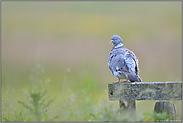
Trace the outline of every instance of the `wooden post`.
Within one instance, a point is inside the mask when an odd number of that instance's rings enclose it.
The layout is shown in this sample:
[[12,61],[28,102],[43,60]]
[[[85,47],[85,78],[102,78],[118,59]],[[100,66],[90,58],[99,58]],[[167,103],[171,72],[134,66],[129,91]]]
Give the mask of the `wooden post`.
[[135,121],[136,117],[136,105],[135,100],[119,100],[120,112],[121,115],[124,116],[125,116],[132,121]]
[[154,121],[156,122],[165,122],[165,120],[166,117],[167,120],[171,121],[169,120],[176,120],[176,108],[174,103],[170,101],[159,101],[157,102],[156,103],[154,109],[154,111],[161,114],[162,112],[163,114],[163,111],[168,114],[166,115],[168,116],[163,118],[165,119],[163,119],[164,121],[162,121],[161,120],[161,118],[157,116],[154,117]]

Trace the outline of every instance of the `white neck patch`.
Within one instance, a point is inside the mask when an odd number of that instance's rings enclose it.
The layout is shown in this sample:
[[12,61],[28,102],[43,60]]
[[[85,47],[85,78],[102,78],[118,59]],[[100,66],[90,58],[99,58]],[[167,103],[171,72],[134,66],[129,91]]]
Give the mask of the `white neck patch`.
[[123,46],[122,42],[121,44],[120,42],[118,45],[113,48],[117,48]]

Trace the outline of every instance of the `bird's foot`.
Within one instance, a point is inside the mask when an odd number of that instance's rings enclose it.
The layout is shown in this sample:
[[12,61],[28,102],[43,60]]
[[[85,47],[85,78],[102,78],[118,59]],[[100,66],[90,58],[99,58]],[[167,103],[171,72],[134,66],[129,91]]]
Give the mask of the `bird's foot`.
[[121,82],[130,82],[128,79],[124,81]]
[[113,82],[113,84],[118,83],[120,82],[118,80],[117,82]]
[[120,81],[120,80],[119,78],[117,82],[113,82],[113,84],[121,82]]
[[113,84],[123,82],[131,82],[127,79],[124,81],[122,81],[118,80],[117,82],[113,82]]

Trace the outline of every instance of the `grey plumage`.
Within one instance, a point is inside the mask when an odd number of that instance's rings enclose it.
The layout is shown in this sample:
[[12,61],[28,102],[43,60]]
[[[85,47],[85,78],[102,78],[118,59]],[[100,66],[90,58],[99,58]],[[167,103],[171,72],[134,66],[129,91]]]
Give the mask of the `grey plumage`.
[[113,43],[113,47],[109,55],[108,61],[109,69],[112,73],[112,74],[118,78],[118,82],[120,82],[120,79],[126,79],[127,82],[129,80],[131,82],[137,81],[141,82],[142,81],[138,74],[139,73],[138,60],[134,53],[125,47],[121,38],[117,35],[113,35],[111,38],[111,43]]

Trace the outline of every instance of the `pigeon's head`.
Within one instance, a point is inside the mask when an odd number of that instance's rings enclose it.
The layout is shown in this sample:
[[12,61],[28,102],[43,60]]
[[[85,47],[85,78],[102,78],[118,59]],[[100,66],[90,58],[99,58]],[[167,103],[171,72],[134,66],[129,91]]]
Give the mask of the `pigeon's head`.
[[114,43],[113,44],[114,47],[120,44],[120,43],[123,44],[121,37],[117,35],[113,35],[111,38],[111,39],[110,43]]

